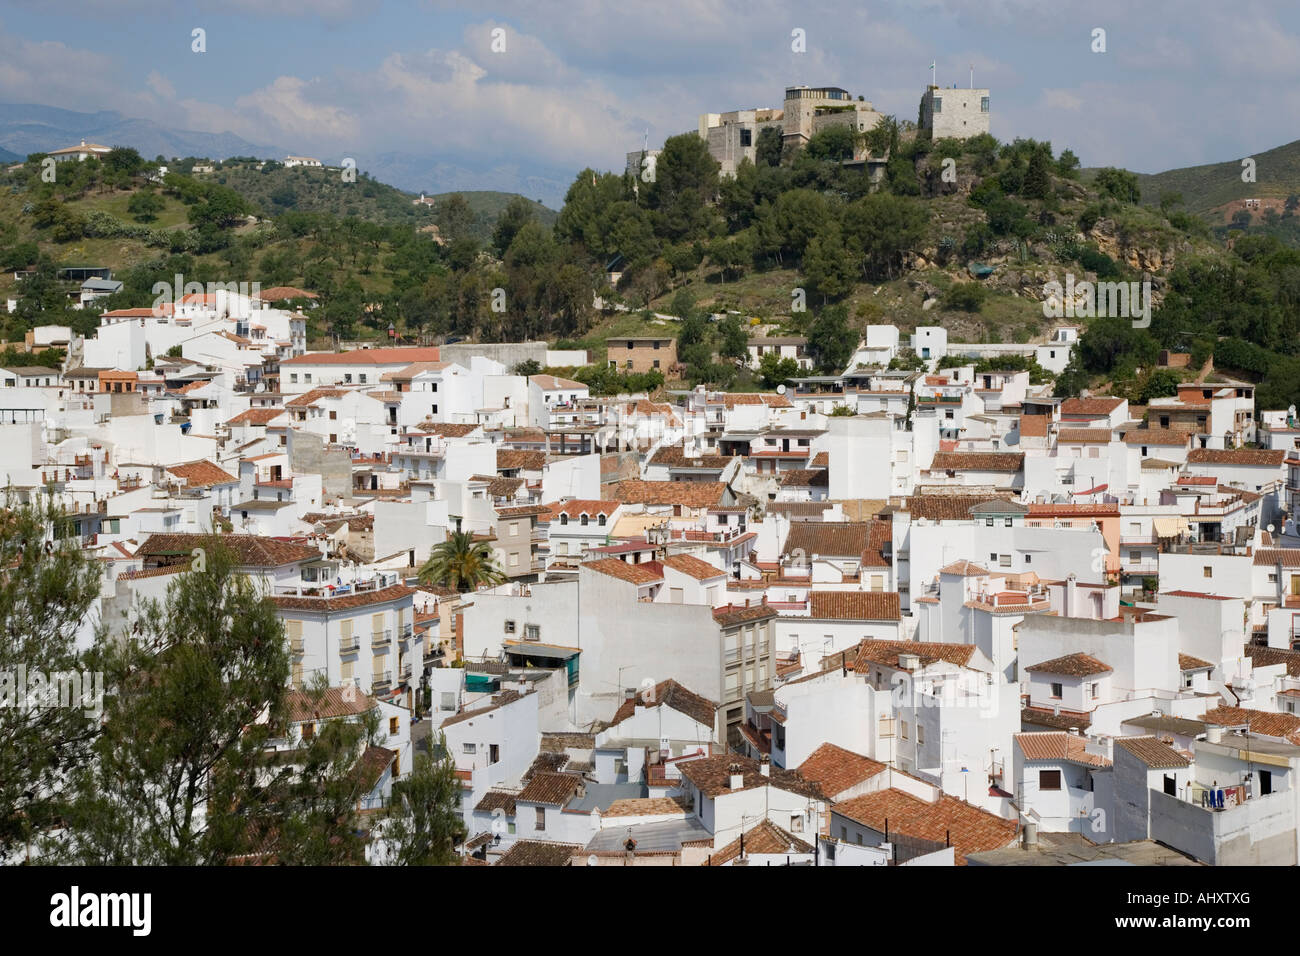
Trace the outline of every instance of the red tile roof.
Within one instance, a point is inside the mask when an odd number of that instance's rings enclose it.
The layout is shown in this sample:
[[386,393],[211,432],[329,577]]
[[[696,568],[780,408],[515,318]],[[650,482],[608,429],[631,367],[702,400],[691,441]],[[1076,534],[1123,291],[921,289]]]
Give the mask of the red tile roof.
[[828,798],[833,799],[838,795],[888,768],[882,763],[830,743],[823,743],[810,754],[797,771],[811,782],[817,784]]
[[957,865],[964,865],[967,854],[1004,848],[1015,839],[1018,824],[943,794],[934,804],[897,789],[891,788],[867,794],[833,805],[832,811],[879,832],[884,833],[887,819],[890,834],[896,834],[951,844]]
[[440,357],[439,348],[399,347],[390,348],[360,349],[341,352],[310,353],[280,361],[281,366],[348,365],[408,365],[421,361],[438,362]]
[[900,621],[899,594],[892,592],[858,591],[809,591],[810,618],[817,620],[860,621]]

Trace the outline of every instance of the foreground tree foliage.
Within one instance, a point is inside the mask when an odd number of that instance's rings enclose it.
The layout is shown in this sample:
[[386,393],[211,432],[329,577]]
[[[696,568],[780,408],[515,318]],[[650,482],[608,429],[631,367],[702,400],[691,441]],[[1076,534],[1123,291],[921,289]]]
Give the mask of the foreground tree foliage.
[[475,590],[481,585],[496,585],[506,582],[506,577],[486,542],[475,541],[471,532],[450,532],[446,540],[432,548],[430,556],[419,572],[420,581],[429,584],[437,584],[459,591],[466,592]]
[[50,678],[84,671],[75,639],[99,590],[99,569],[84,550],[78,537],[67,533],[71,522],[48,498],[32,504],[16,503],[0,512],[0,682],[0,694],[7,695],[0,712],[0,863],[23,855],[32,837],[50,824],[58,810],[54,792],[85,759],[97,724],[76,701],[22,699],[16,677],[22,667],[28,692],[33,690],[33,676],[38,672]]
[[444,866],[459,863],[454,847],[465,838],[466,832],[457,804],[460,788],[460,781],[455,775],[455,765],[445,753],[445,739],[440,734],[434,749],[440,756],[420,755],[416,757],[413,772],[394,786],[393,799],[382,831],[388,850],[387,863],[406,866]]

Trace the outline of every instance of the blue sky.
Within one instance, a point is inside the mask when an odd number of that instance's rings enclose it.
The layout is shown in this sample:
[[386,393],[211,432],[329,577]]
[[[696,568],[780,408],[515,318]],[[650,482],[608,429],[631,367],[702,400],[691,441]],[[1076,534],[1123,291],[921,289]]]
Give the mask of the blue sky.
[[[128,0],[10,0],[0,7],[0,102],[31,102],[85,111],[108,109],[180,128],[232,133],[333,161],[354,156],[362,169],[396,165],[431,186],[500,188],[511,179],[551,200],[581,167],[621,168],[624,152],[695,126],[698,113],[779,104],[784,85],[841,85],[885,111],[912,120],[933,59],[941,85],[967,85],[973,63],[976,85],[992,88],[993,132],[1000,140],[1028,135],[1072,148],[1086,165],[1120,165],[1143,172],[1247,156],[1300,137],[1300,7],[1287,3],[1101,0],[1022,0],[799,3],[549,0],[472,4],[418,0],[221,0],[204,3]],[[791,30],[806,31],[807,53],[791,52]],[[206,30],[206,53],[191,52],[191,30]],[[492,29],[505,29],[506,52],[491,51]],[[1095,28],[1106,30],[1106,53],[1091,51]]]

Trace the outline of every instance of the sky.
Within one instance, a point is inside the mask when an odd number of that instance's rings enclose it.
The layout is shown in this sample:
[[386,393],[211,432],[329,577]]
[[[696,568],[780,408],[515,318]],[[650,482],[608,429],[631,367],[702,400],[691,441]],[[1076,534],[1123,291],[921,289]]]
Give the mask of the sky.
[[[622,170],[625,152],[696,127],[699,113],[780,104],[786,85],[840,86],[901,119],[913,119],[933,61],[940,86],[974,84],[991,90],[991,130],[1000,141],[1029,136],[1073,149],[1085,166],[1116,165],[1142,172],[1240,158],[1300,138],[1300,4],[1211,0],[1025,0],[774,3],[769,0],[545,0],[462,3],[433,0],[0,0],[0,103],[33,103],[82,111],[110,110],[181,129],[227,132],[336,164],[346,155],[364,169],[400,169],[406,188],[504,188],[509,184],[554,206],[583,167]],[[204,30],[205,52],[193,51],[195,29]],[[796,28],[806,37],[803,53],[791,49]]]

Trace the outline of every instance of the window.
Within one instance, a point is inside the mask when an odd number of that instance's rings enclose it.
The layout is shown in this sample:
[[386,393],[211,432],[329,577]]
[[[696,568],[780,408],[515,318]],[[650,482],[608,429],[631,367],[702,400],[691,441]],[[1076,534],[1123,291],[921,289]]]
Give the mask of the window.
[[842,841],[847,842],[848,837],[846,825],[842,825],[840,829],[841,831],[840,837]]
[[395,716],[389,719],[389,730],[388,732],[390,736],[397,735],[400,729],[400,718]]
[[540,629],[538,625],[532,624],[527,624],[525,630],[525,639],[529,641],[540,641]]
[[1054,699],[1060,699],[1063,695],[1063,685],[1059,682],[1051,682],[1051,694]]
[[431,404],[431,414],[438,414],[438,404]]
[[933,113],[941,113],[942,109],[942,97],[933,97],[933,107],[932,109]]
[[367,373],[359,373],[359,383],[363,384],[367,384]]
[[297,373],[291,373],[290,378],[290,382],[296,384],[298,381],[298,377]]
[[314,723],[304,723],[302,730],[302,736],[304,740],[311,740],[314,736]]
[[994,518],[986,518],[985,523],[987,527],[994,527]]
[[508,634],[514,634],[516,631],[516,622],[513,620],[506,620],[504,623],[504,632]]
[[1032,555],[1028,554],[1023,555],[1023,560],[1026,565],[1030,564],[1032,560]]
[[545,809],[539,806],[535,811],[536,815],[535,824],[535,829],[538,831],[544,831],[546,827]]
[[1039,774],[1039,790],[1061,790],[1061,770],[1041,770]]
[[580,525],[586,527],[589,523],[589,516],[584,513],[580,517]]
[[1129,559],[1131,563],[1138,563],[1141,559],[1141,554],[1139,551],[1131,550],[1129,554]]
[[1011,556],[1008,554],[1003,554],[999,556],[999,563],[1000,567],[1011,567]]
[[916,726],[917,736],[917,744],[924,744],[924,726],[918,722]]
[[986,96],[981,97],[980,106],[981,112],[986,113],[990,112],[989,103],[990,97]]
[[996,562],[998,557],[996,553],[990,553],[989,558],[990,563]]
[[660,360],[656,359],[653,362],[653,369],[660,369]]
[[1013,526],[1013,519],[1009,517],[1004,519],[1004,526],[1009,528]]
[[304,373],[304,383],[312,383],[312,373]]
[[743,128],[739,131],[740,135],[740,146],[744,148],[752,146],[752,130]]
[[790,832],[795,833],[803,832],[803,816],[800,814],[792,814],[790,820]]
[[568,515],[565,513],[560,513],[560,525],[568,525]]
[[337,420],[337,411],[332,409],[329,413],[330,420]]
[[489,744],[489,763],[494,764],[500,761],[499,744]]
[[1167,774],[1163,776],[1163,792],[1168,795],[1177,797],[1176,778]]
[[597,521],[598,525],[602,527],[606,525],[606,515],[600,514]]
[[1096,699],[1099,695],[1099,682],[1092,682],[1090,688],[1091,698]]
[[344,382],[348,384],[352,383],[352,373],[344,373]]
[[468,755],[472,755],[476,753],[476,744],[472,743],[465,743],[463,746],[463,753]]
[[1212,578],[1212,566],[1203,566],[1203,578]]
[[901,737],[905,740],[909,739],[909,726],[908,721],[904,720],[900,721],[901,727]]

